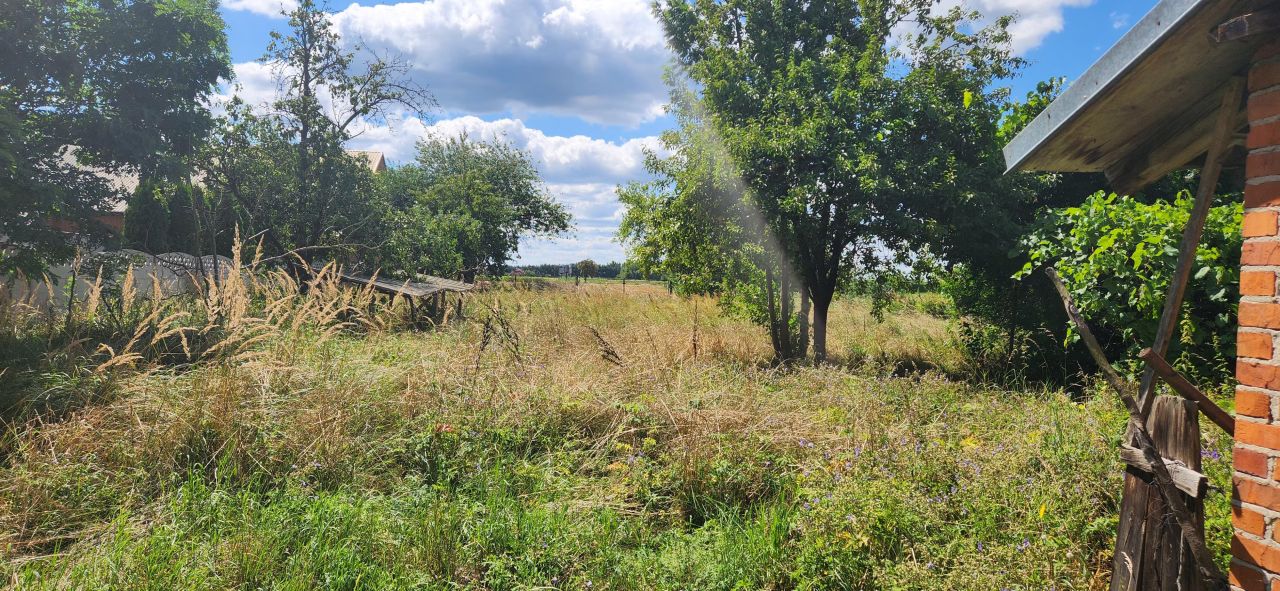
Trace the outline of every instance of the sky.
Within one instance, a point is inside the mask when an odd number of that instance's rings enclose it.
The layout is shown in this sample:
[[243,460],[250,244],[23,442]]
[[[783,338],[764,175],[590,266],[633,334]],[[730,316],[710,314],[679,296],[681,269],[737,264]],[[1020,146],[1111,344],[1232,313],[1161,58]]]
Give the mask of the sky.
[[[623,211],[614,194],[615,186],[644,178],[644,150],[658,147],[658,135],[673,123],[663,112],[667,92],[661,76],[672,60],[660,29],[648,10],[649,0],[427,0],[403,2],[366,0],[346,5],[334,1],[327,6],[343,42],[408,60],[414,80],[431,90],[439,106],[423,118],[400,113],[379,124],[367,123],[350,143],[351,148],[383,151],[392,166],[413,160],[415,143],[422,137],[468,134],[472,137],[507,141],[532,155],[550,191],[574,216],[575,230],[567,237],[524,241],[516,264],[564,263],[590,258],[600,262],[624,260],[624,247],[613,238]],[[1155,4],[1157,0],[942,0],[945,5],[965,4],[991,18],[1006,14],[1019,15],[1012,29],[1014,50],[1030,62],[1020,76],[1008,83],[1016,98],[1025,95],[1040,81],[1061,76],[1074,81]],[[271,99],[276,88],[271,67],[259,63],[272,30],[283,30],[288,22],[279,14],[284,0],[222,0],[236,78],[235,91],[254,105]]]

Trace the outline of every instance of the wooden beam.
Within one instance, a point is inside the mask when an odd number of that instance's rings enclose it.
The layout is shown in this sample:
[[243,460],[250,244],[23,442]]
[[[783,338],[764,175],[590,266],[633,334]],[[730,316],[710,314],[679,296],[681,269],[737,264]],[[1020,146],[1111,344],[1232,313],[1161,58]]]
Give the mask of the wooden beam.
[[1106,358],[1101,347],[1076,307],[1070,294],[1053,268],[1047,268],[1046,272],[1060,296],[1067,314],[1075,326],[1091,355],[1101,368],[1108,383],[1119,396],[1129,412],[1132,438],[1135,447],[1141,450],[1149,466],[1160,494],[1179,526],[1196,562],[1201,575],[1208,587],[1212,589],[1227,589],[1227,581],[1217,566],[1194,522],[1186,501],[1176,486],[1168,469],[1156,449],[1155,444],[1146,426],[1146,416],[1137,402],[1130,394],[1125,383]]
[[[1183,463],[1165,458],[1164,462],[1175,486],[1184,493],[1193,498],[1202,498],[1207,490],[1207,476],[1188,467]],[[1153,473],[1154,469],[1141,450],[1132,446],[1122,445],[1120,451],[1121,459],[1128,465],[1142,472],[1149,474]]]
[[1229,435],[1234,435],[1235,420],[1232,416],[1216,404],[1171,366],[1160,356],[1156,354],[1150,349],[1144,349],[1139,355],[1146,363],[1160,377],[1176,392],[1185,398],[1196,403],[1200,410],[1212,421],[1226,431]]
[[1267,9],[1239,16],[1222,23],[1210,35],[1213,40],[1218,43],[1241,40],[1273,32],[1280,31],[1280,10],[1274,9]]
[[[1199,244],[1222,170],[1222,160],[1233,140],[1237,118],[1245,97],[1246,79],[1237,75],[1225,84],[1205,164],[1202,170],[1195,204],[1183,234],[1177,265],[1170,283],[1157,331],[1151,350],[1163,357],[1167,352],[1177,326],[1179,313],[1183,302],[1187,283],[1192,272]],[[1154,372],[1149,365],[1143,372],[1137,400],[1141,416],[1146,417],[1153,402]]]

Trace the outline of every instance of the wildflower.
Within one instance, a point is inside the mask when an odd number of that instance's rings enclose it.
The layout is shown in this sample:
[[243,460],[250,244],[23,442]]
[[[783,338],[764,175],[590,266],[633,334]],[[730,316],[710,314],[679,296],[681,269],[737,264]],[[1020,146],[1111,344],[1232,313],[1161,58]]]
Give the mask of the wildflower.
[[1024,552],[1030,547],[1030,543],[1027,538],[1023,538],[1023,540],[1018,544],[1017,548],[1020,552]]
[[1221,453],[1216,450],[1201,450],[1201,457],[1213,460],[1217,460],[1221,458]]

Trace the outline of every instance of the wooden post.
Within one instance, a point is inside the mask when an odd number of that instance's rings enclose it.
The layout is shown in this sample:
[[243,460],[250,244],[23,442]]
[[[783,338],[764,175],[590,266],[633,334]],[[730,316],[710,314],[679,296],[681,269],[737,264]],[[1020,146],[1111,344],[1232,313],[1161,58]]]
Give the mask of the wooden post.
[[[1126,478],[1113,566],[1112,590],[1149,590],[1194,591],[1204,589],[1203,580],[1197,572],[1197,565],[1183,532],[1158,490],[1152,475],[1129,468]],[[1155,400],[1148,425],[1160,457],[1181,462],[1195,471],[1201,470],[1200,437],[1197,412],[1194,402],[1162,395]],[[1204,533],[1202,500],[1184,495],[1184,503],[1202,540]]]

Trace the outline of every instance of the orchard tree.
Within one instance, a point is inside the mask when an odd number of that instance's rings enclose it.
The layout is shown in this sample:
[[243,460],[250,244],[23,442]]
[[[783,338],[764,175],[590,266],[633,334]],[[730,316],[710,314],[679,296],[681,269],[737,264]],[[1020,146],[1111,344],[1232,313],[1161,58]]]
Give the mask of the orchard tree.
[[[937,12],[935,0],[899,0],[795,3],[766,0],[698,0],[660,2],[656,9],[680,65],[701,90],[710,123],[739,171],[749,198],[779,247],[781,269],[792,269],[812,301],[814,357],[825,359],[828,310],[840,283],[854,267],[874,268],[891,254],[903,251],[928,223],[925,197],[913,191],[932,180],[965,181],[957,155],[970,148],[967,123],[991,118],[990,105],[1002,103],[1003,91],[991,91],[994,82],[1011,75],[1020,62],[1009,54],[1008,18],[998,19],[992,26],[969,33],[978,15],[957,10]],[[962,196],[963,186],[950,193]]]
[[391,276],[410,278],[417,274],[456,275],[470,281],[479,273],[500,274],[517,251],[521,239],[536,236],[548,237],[562,234],[570,230],[570,215],[548,192],[530,155],[501,140],[477,141],[464,135],[450,138],[434,137],[419,142],[416,162],[380,174],[380,201],[389,209],[379,233],[387,238],[378,251],[377,267]]
[[102,228],[93,223],[94,214],[127,197],[96,173],[134,173],[146,178],[189,178],[188,159],[213,122],[205,105],[219,81],[231,74],[224,24],[213,0],[102,1],[98,0],[14,0],[0,3],[0,151],[0,272],[21,269],[34,272],[70,257],[73,247],[65,234],[55,231],[47,222],[53,217],[76,223],[81,237],[103,236]]

